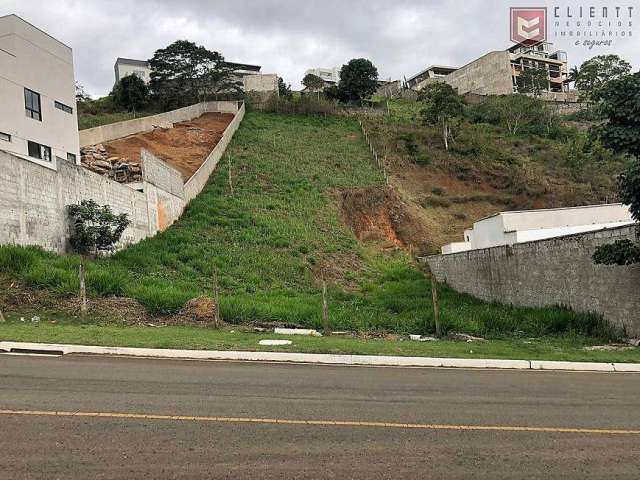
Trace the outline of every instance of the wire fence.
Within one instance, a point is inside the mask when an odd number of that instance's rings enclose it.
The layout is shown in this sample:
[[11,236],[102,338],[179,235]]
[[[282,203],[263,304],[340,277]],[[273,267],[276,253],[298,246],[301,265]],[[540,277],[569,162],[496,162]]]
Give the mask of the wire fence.
[[386,162],[386,157],[380,156],[374,146],[371,140],[361,119],[359,117],[358,121],[362,131],[364,137],[374,161],[383,174],[386,184],[389,185],[389,177],[387,173]]

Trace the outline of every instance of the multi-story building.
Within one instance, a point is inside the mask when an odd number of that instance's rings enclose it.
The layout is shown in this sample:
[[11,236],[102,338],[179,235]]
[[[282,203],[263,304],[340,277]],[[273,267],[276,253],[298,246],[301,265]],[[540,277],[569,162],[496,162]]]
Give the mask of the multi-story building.
[[406,84],[408,88],[418,90],[431,81],[442,79],[458,69],[457,67],[451,67],[445,66],[433,65],[414,75],[406,80]]
[[148,61],[123,58],[118,57],[114,65],[115,77],[115,83],[117,83],[124,77],[132,74],[136,75],[146,83],[150,82],[150,76],[151,70]]
[[[137,75],[147,83],[150,81],[151,70],[149,62],[145,60],[139,60],[123,58],[118,57],[114,66],[115,78],[116,83],[124,77],[132,74]],[[234,62],[225,62],[228,67],[232,68],[236,76],[241,79],[249,75],[259,75],[261,70],[261,66]]]
[[54,169],[58,161],[68,161],[79,164],[79,142],[75,94],[75,84],[72,49],[14,14],[0,17],[0,149]]
[[517,93],[521,87],[520,75],[525,70],[533,68],[545,71],[547,75],[547,84],[542,96],[552,99],[563,100],[568,98],[568,74],[566,53],[562,51],[552,52],[550,43],[541,43],[534,45],[515,45],[506,50],[490,52],[475,60],[455,70],[449,67],[431,67],[410,78],[407,82],[411,89],[420,90],[431,81],[443,81],[457,89],[459,94],[472,93],[482,95],[501,95]]

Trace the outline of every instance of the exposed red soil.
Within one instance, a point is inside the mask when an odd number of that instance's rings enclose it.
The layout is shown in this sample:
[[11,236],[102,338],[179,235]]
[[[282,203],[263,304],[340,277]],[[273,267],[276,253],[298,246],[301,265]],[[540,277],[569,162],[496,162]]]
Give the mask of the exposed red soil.
[[186,181],[197,171],[211,151],[220,140],[225,129],[233,119],[233,114],[221,113],[207,113],[198,118],[188,121],[176,123],[173,128],[156,128],[151,131],[130,136],[104,143],[109,156],[126,158],[131,159],[129,163],[140,164],[140,152],[143,147],[178,170]]
[[409,206],[403,202],[392,187],[370,187],[368,188],[355,188],[340,190],[337,195],[345,221],[352,229],[359,240],[364,241],[382,241],[384,248],[421,247],[427,236],[423,222],[417,217]]

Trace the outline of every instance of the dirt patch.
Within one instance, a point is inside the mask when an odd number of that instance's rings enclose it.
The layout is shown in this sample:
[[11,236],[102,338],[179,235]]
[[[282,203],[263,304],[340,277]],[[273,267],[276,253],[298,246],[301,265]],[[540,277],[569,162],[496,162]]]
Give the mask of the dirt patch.
[[103,144],[109,156],[129,159],[129,164],[140,165],[140,149],[145,148],[156,156],[174,167],[182,174],[185,181],[189,179],[202,164],[211,151],[220,140],[225,129],[234,118],[233,114],[219,113],[207,113],[191,121],[176,123],[173,128],[156,128],[152,131],[129,136],[109,142]]
[[383,243],[383,248],[405,248],[410,246],[414,248],[423,249],[427,238],[427,229],[425,224],[412,208],[403,201],[392,187],[368,187],[366,188],[358,188],[344,189],[337,192],[339,202],[345,221],[351,228],[360,241],[379,241]]

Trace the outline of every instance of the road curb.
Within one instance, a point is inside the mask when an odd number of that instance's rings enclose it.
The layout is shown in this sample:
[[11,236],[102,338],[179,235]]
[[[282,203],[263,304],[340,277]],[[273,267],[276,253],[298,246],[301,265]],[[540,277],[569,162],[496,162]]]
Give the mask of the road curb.
[[640,373],[640,364],[614,363],[606,363],[522,360],[445,358],[423,357],[352,355],[318,354],[275,352],[223,351],[163,349],[52,344],[0,341],[0,351],[55,352],[62,352],[62,354],[81,354],[173,359],[211,360],[260,361],[292,363],[302,363],[332,365],[409,367],[434,367],[457,368],[535,370],[568,371],[619,372]]

